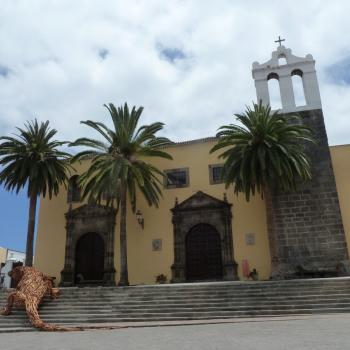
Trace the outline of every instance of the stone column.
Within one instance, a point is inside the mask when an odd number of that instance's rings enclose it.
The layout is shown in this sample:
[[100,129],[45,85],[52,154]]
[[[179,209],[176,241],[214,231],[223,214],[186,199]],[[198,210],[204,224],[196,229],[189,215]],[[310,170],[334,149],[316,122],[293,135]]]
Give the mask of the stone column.
[[172,221],[173,225],[174,245],[174,263],[171,267],[172,273],[172,278],[171,282],[176,283],[185,282],[186,279],[185,274],[185,247],[183,234],[181,234],[181,219],[178,214],[174,214]]
[[65,258],[64,267],[61,273],[61,277],[60,286],[65,287],[69,287],[74,285],[74,272],[72,258],[73,260],[72,251],[72,233],[74,229],[74,224],[71,219],[66,215],[67,219],[66,228],[66,235]]
[[293,87],[291,76],[292,75],[284,75],[279,77],[280,94],[282,103],[283,110],[288,111],[295,110],[296,107],[295,102]]
[[302,77],[304,92],[306,103],[309,106],[316,109],[321,107],[321,101],[319,87],[317,79],[316,72],[314,71],[311,71],[307,72],[303,72],[303,76]]
[[116,284],[115,279],[115,275],[116,271],[114,265],[114,236],[115,224],[115,220],[112,216],[108,221],[109,230],[107,236],[107,243],[105,249],[106,249],[105,258],[104,280],[106,285],[111,286],[115,286]]
[[266,79],[263,79],[259,80],[255,80],[255,84],[257,96],[258,104],[260,101],[261,100],[263,105],[270,105],[270,99],[268,87],[268,82]]
[[224,240],[222,249],[223,269],[223,280],[238,280],[237,268],[238,266],[233,257],[233,250],[232,227],[232,218],[231,207],[223,209],[224,234]]

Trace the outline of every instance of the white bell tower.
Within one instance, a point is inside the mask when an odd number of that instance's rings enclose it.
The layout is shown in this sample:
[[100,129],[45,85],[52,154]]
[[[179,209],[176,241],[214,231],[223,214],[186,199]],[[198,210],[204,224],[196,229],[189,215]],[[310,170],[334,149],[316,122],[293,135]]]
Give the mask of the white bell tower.
[[[258,103],[261,99],[263,104],[271,104],[268,83],[269,79],[277,79],[279,83],[280,93],[283,113],[307,110],[322,109],[318,82],[315,67],[315,61],[310,53],[304,57],[298,57],[292,54],[291,49],[287,48],[280,43],[285,40],[280,38],[276,41],[279,45],[276,51],[272,52],[272,56],[270,60],[261,64],[254,62],[252,68],[252,73],[255,84]],[[302,80],[303,90],[306,103],[304,106],[296,106],[294,90],[293,89],[292,76],[299,75]]]

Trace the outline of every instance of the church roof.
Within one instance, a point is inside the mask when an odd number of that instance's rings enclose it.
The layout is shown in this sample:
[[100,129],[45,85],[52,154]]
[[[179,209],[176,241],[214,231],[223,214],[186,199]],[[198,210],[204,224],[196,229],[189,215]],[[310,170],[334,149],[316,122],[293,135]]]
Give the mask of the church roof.
[[214,137],[204,137],[206,138],[202,138],[196,139],[183,141],[175,142],[171,145],[166,147],[166,148],[170,147],[174,147],[178,146],[194,144],[210,142],[218,140],[218,138]]

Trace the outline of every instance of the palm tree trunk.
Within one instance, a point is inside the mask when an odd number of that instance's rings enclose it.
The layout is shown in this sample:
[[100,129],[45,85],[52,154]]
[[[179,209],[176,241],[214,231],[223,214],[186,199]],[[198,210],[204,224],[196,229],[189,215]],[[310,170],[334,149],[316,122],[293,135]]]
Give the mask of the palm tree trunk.
[[126,202],[127,196],[126,185],[122,185],[121,192],[121,197],[120,208],[121,212],[120,217],[120,279],[118,285],[121,286],[125,286],[129,285],[128,275],[127,256],[127,247],[126,224],[126,216],[127,212],[126,208],[127,204]]
[[36,211],[37,199],[37,195],[35,194],[30,195],[29,212],[28,227],[27,232],[26,253],[25,265],[28,266],[32,266],[33,264],[33,245],[34,241],[35,223]]

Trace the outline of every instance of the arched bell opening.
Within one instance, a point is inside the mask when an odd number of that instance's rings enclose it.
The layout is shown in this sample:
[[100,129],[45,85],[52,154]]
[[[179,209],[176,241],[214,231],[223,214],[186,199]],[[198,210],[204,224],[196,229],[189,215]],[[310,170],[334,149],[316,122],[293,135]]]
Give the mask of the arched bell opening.
[[303,73],[300,69],[296,69],[291,72],[291,73],[293,89],[295,102],[296,107],[301,106],[305,106],[306,104],[305,92],[303,78]]
[[282,109],[282,104],[280,88],[279,79],[279,75],[276,73],[270,73],[267,77],[268,85],[268,89],[270,100],[270,106],[272,110]]
[[286,65],[287,65],[287,61],[285,55],[280,55],[278,58],[278,64],[279,66]]

